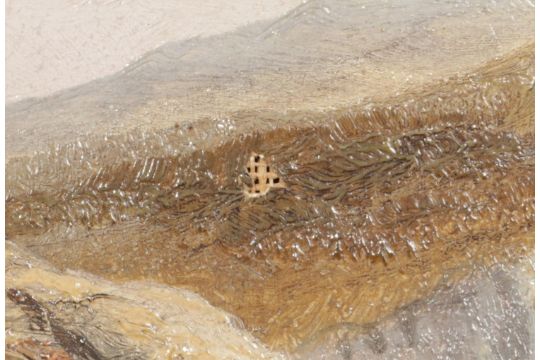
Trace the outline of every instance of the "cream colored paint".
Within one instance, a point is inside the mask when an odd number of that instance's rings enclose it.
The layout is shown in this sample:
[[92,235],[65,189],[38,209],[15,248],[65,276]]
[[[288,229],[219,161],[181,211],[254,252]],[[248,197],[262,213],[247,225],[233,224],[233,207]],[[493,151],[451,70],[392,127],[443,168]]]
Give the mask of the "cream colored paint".
[[6,5],[6,102],[12,102],[31,97],[40,97],[117,72],[146,52],[154,49],[167,42],[189,39],[198,36],[204,37],[229,31],[255,21],[277,17],[300,4],[302,0],[241,0],[237,1],[217,0],[162,0],[156,1],[134,0],[50,0],[46,1],[24,0],[7,0]]
[[[93,316],[90,324],[72,324],[82,333],[88,332],[89,341],[99,347],[100,339],[92,337],[90,330],[94,328],[105,329],[112,334],[121,336],[123,343],[143,351],[150,359],[176,359],[180,358],[201,359],[284,359],[281,354],[269,351],[265,346],[242,326],[240,321],[230,314],[211,305],[198,295],[183,289],[177,289],[149,282],[136,282],[116,284],[91,275],[79,272],[60,272],[44,261],[36,258],[9,241],[6,245],[6,282],[8,288],[23,289],[39,302],[51,304],[67,300],[79,302],[95,294],[107,294],[105,298],[87,302]],[[19,324],[10,323],[9,328],[14,332],[9,334],[11,338],[26,337],[27,333],[17,333],[17,329],[25,329]],[[25,323],[26,319],[22,316],[15,321]],[[64,321],[61,313],[55,315]]]

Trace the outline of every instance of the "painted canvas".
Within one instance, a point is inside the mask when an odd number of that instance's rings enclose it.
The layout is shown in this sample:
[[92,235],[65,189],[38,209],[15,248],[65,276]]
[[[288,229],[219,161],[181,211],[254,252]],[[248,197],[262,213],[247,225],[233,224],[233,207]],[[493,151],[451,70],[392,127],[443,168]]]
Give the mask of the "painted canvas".
[[534,358],[534,93],[534,4],[528,0],[409,1],[393,0],[253,0],[224,1],[60,0],[50,1],[8,0],[6,6],[6,113],[5,136],[6,357],[10,359],[528,359]]

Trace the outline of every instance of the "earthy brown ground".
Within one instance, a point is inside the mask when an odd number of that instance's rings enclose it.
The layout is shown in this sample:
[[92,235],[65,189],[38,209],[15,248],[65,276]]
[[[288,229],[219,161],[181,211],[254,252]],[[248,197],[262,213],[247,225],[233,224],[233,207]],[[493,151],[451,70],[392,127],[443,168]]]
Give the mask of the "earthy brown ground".
[[[214,304],[240,317],[250,331],[273,349],[292,350],[323,330],[344,322],[368,325],[418,299],[426,297],[443,282],[450,283],[465,278],[475,267],[498,263],[510,263],[530,254],[534,247],[534,44],[530,44],[465,74],[417,88],[362,108],[349,107],[331,112],[304,114],[305,118],[327,118],[326,125],[290,122],[294,125],[229,137],[222,143],[210,143],[192,153],[175,156],[120,156],[168,147],[198,130],[174,128],[147,132],[143,141],[137,133],[64,146],[31,157],[12,160],[7,167],[6,229],[8,240],[21,244],[59,268],[84,270],[115,281],[148,279],[193,290]],[[272,189],[266,197],[245,200],[238,177],[253,151],[266,155],[288,186],[284,189]]]

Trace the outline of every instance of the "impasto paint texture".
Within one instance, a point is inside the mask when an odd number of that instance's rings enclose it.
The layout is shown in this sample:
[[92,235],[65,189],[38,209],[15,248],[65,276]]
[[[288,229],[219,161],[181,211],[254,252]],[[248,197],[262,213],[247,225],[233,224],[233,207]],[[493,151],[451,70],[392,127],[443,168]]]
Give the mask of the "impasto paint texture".
[[[141,57],[116,71],[99,66],[69,86],[41,84],[38,72],[27,97],[13,100],[8,82],[6,117],[6,352],[14,358],[105,359],[530,359],[534,358],[534,5],[527,1],[420,2],[416,1],[333,1],[277,2],[273,11],[214,1],[211,7],[228,9],[221,14],[205,11],[211,5],[202,3],[191,22],[205,21],[205,29],[171,33],[167,22],[171,15],[197,6],[162,1],[171,11],[151,7],[151,24],[166,23],[128,35],[95,40],[123,48],[143,37],[165,41],[157,48],[138,47]],[[111,21],[105,10],[113,6],[122,17],[142,4],[99,2],[93,5],[104,21]],[[8,46],[18,50],[14,38],[8,37]]]

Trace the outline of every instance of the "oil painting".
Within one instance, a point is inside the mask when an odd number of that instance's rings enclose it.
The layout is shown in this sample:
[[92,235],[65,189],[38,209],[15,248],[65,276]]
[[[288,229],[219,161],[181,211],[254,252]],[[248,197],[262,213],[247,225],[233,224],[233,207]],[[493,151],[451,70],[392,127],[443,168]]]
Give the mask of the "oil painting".
[[220,1],[58,0],[49,2],[7,0],[6,8],[5,235],[5,355],[13,359],[534,359],[534,185],[535,181],[534,110],[534,3],[528,0],[407,1],[395,0],[256,0]]

